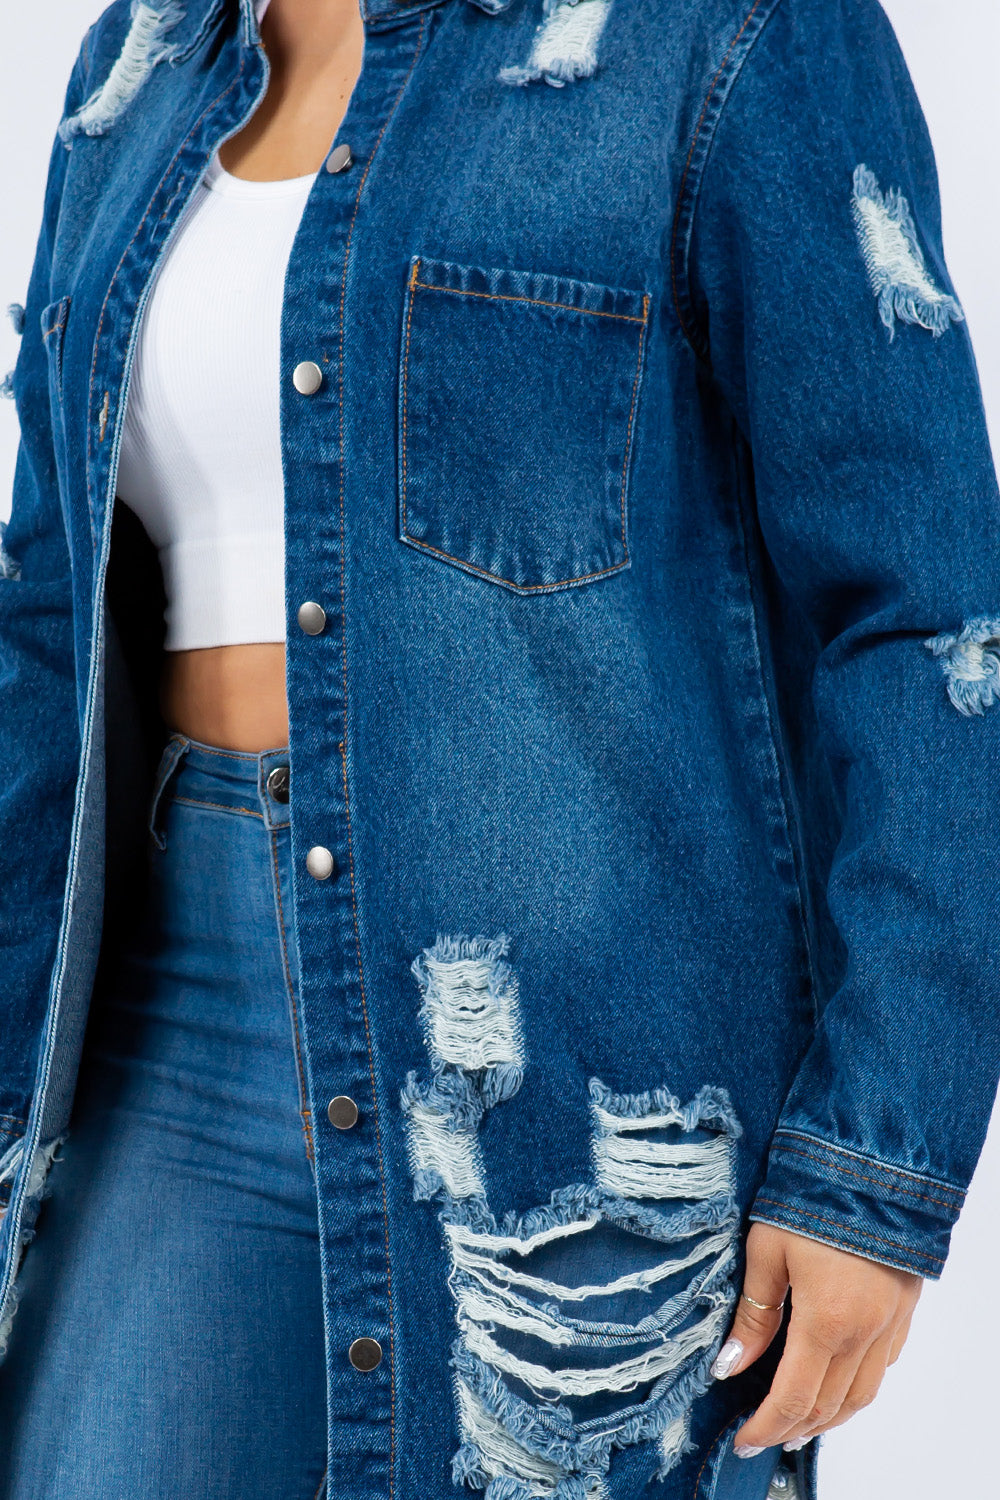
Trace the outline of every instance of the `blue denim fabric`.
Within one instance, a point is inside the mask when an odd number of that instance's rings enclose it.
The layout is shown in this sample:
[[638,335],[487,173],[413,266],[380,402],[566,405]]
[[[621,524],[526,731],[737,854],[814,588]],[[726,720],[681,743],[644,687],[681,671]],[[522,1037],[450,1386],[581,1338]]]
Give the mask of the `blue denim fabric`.
[[[365,60],[340,131],[354,164],[316,177],[287,266],[281,332],[292,914],[300,952],[303,1073],[314,1132],[331,1472],[355,1500],[488,1491],[493,1500],[708,1496],[735,1416],[761,1396],[765,1367],[713,1386],[707,1373],[739,1290],[746,1227],[757,1219],[936,1278],[984,1139],[1000,1068],[1000,1013],[988,904],[1000,867],[988,800],[1000,751],[1000,505],[969,336],[943,257],[935,168],[924,122],[889,24],[875,0],[577,0],[363,0]],[[66,1134],[94,977],[130,920],[137,833],[162,744],[153,689],[163,634],[156,559],[115,497],[117,453],[139,320],[157,268],[213,150],[249,119],[267,87],[268,65],[248,0],[115,1],[88,32],[65,94],[12,386],[23,433],[0,581],[0,877],[6,990],[0,1044],[1,1185],[11,1204],[0,1225],[0,1347],[53,1151]],[[384,1354],[364,1373],[346,1355],[361,1320]],[[327,1102],[346,1093],[361,1113],[346,1137],[328,1119]],[[302,359],[324,372],[311,396],[291,380]]]
[[239,755],[175,736],[166,747],[151,806],[148,893],[141,915],[93,999],[69,1134],[55,1159],[24,1279],[24,1301],[0,1375],[0,1494],[7,1500],[104,1500],[131,1495],[177,1497],[238,1495],[243,1500],[316,1495],[326,1459],[323,1326],[316,1192],[297,1069],[294,926],[285,917],[292,874],[288,809],[267,793],[265,776],[288,754]]

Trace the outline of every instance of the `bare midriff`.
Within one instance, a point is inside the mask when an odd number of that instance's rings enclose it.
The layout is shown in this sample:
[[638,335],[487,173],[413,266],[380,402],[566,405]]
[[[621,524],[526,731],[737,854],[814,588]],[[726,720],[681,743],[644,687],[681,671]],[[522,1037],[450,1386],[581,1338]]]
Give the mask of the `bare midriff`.
[[[266,93],[250,121],[220,148],[220,164],[233,175],[260,182],[300,176],[318,171],[333,144],[361,69],[365,34],[357,0],[271,0],[261,23],[261,35],[271,68]],[[289,734],[284,641],[238,644],[164,652],[160,685],[160,708],[167,726],[198,740],[236,750],[253,752],[286,746]]]

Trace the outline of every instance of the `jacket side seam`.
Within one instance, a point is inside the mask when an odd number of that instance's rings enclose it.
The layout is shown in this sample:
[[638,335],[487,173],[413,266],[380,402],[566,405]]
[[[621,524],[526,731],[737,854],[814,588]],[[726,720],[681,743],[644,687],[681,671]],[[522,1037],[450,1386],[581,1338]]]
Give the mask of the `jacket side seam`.
[[701,183],[721,118],[734,86],[760,34],[782,0],[755,0],[727,50],[711,81],[694,130],[679,186],[671,235],[670,256],[671,298],[680,329],[696,356],[706,364],[710,363],[708,339],[697,325],[690,297],[689,276],[689,252]]
[[759,597],[752,562],[745,503],[745,477],[740,460],[738,430],[733,425],[737,523],[739,527],[750,601],[755,668],[763,699],[772,769],[776,782],[777,797],[785,839],[792,868],[796,909],[807,970],[812,1023],[815,1028],[819,1020],[819,987],[811,919],[811,905],[804,876],[804,860],[798,816],[791,804],[789,776],[772,698],[774,683],[769,653],[766,670],[761,630]]

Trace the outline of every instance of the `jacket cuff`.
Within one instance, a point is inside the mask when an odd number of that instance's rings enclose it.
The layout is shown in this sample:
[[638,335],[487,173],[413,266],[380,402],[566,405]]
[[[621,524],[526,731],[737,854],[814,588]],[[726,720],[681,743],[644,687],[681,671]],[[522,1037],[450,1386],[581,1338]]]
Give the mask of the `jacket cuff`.
[[775,1132],[770,1148],[767,1175],[756,1196],[749,1215],[751,1221],[770,1223],[867,1258],[932,1279],[939,1279],[948,1253],[950,1234],[965,1199],[965,1191],[921,1174],[892,1166],[807,1133],[781,1127]]

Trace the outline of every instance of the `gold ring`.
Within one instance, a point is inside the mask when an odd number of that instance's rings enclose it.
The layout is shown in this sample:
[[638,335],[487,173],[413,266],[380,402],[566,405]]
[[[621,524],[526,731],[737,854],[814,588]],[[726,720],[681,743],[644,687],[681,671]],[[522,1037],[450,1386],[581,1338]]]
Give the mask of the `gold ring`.
[[748,1301],[751,1305],[760,1310],[778,1310],[783,1308],[785,1303],[784,1297],[779,1304],[765,1304],[756,1300],[742,1292],[743,1299]]

